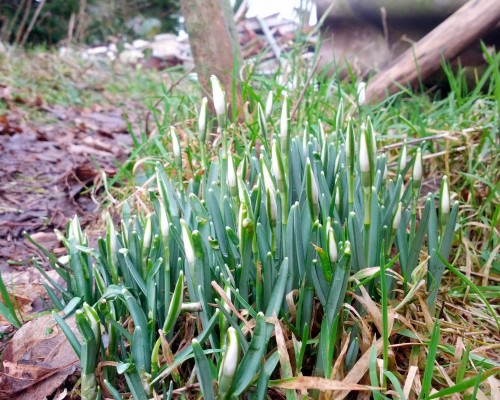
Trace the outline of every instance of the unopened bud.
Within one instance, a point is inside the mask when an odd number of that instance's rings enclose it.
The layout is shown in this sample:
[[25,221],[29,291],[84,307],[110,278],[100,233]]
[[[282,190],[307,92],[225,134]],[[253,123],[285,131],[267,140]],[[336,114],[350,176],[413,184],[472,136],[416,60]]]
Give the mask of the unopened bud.
[[222,360],[218,380],[218,398],[225,399],[229,391],[239,363],[239,356],[240,352],[238,335],[236,331],[233,327],[227,329],[226,340],[226,346],[225,353]]
[[399,227],[401,222],[402,212],[402,202],[399,202],[395,213],[393,218],[392,227],[393,232],[397,231],[397,230]]
[[266,101],[265,112],[266,117],[268,117],[271,115],[273,104],[273,92],[271,91],[269,91],[268,96]]
[[225,115],[226,109],[225,99],[225,95],[219,80],[215,75],[212,75],[210,79],[211,80],[214,106],[216,113],[218,117]]
[[420,185],[422,178],[423,167],[422,160],[422,153],[420,148],[419,148],[415,157],[415,161],[414,161],[412,177],[413,179],[413,184],[416,185],[420,186]]
[[228,155],[228,161],[227,180],[228,186],[230,190],[231,195],[233,196],[237,196],[238,192],[237,181],[237,179],[234,166],[232,154],[230,152]]
[[177,136],[175,128],[172,125],[170,128],[170,132],[172,143],[173,154],[175,159],[180,159],[181,155],[181,149],[178,137]]
[[190,230],[185,220],[181,218],[180,222],[181,226],[182,237],[184,248],[186,260],[190,266],[194,265],[195,261],[195,256],[192,239],[192,235]]
[[328,246],[329,258],[332,263],[336,262],[338,258],[338,253],[336,241],[335,241],[333,228],[330,227],[328,230]]
[[407,147],[406,138],[401,149],[401,153],[399,163],[399,170],[402,171],[406,167],[407,161]]
[[199,116],[198,121],[198,134],[199,140],[202,144],[205,141],[207,129],[207,104],[208,100],[205,96],[202,100]]
[[364,82],[360,82],[357,86],[357,94],[358,104],[361,105],[365,104],[366,88],[366,83]]
[[168,217],[167,215],[165,206],[162,200],[160,198],[160,216],[159,220],[160,224],[160,229],[164,244],[165,245],[169,244],[168,243],[169,233],[170,227]]

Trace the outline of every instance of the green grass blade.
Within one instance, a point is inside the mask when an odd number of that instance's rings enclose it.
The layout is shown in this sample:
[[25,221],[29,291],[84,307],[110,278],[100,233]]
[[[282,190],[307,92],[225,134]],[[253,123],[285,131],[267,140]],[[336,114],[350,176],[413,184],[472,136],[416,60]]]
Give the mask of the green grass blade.
[[458,277],[459,277],[462,282],[470,287],[470,290],[476,294],[481,300],[491,314],[495,321],[497,326],[497,330],[500,330],[500,321],[496,313],[490,304],[483,295],[476,285],[471,281],[456,268],[453,266],[446,260],[440,256],[441,261],[445,264],[446,267]]
[[461,393],[466,391],[467,389],[475,387],[485,380],[489,377],[499,373],[500,371],[500,367],[497,367],[485,372],[483,372],[472,378],[468,379],[448,388],[439,391],[431,395],[427,398],[428,400],[440,398],[452,395],[456,393]]
[[421,392],[418,399],[428,399],[430,392],[432,383],[432,379],[434,374],[434,364],[436,359],[438,346],[440,337],[440,328],[439,323],[436,319],[431,337],[429,344],[428,353],[426,360],[426,367],[424,371],[424,375],[422,381],[422,385]]

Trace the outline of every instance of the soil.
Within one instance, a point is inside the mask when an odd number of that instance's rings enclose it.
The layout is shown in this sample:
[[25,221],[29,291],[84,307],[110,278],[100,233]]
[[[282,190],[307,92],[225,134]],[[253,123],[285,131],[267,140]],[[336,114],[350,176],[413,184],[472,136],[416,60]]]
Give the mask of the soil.
[[[110,106],[103,107],[98,105],[85,109],[72,107],[48,106],[37,100],[28,105],[25,100],[22,105],[19,99],[10,99],[7,95],[2,96],[0,84],[0,100],[8,103],[8,112],[0,117],[0,273],[23,269],[27,260],[35,254],[35,250],[23,237],[23,232],[27,232],[45,247],[58,253],[62,251],[54,233],[54,229],[65,231],[67,220],[77,214],[84,227],[100,219],[101,193],[96,188],[101,186],[103,172],[109,177],[114,175],[129,153],[132,143],[122,111]],[[42,118],[30,119],[27,109],[41,112]],[[138,116],[137,106],[130,109]],[[130,115],[133,123],[134,116]]]

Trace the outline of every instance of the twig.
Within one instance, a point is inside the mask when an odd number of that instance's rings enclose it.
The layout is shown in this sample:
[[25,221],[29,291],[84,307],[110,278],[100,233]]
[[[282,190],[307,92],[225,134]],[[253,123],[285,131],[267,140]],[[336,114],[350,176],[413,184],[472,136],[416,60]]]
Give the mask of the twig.
[[297,101],[296,102],[293,106],[291,111],[290,118],[292,121],[297,111],[299,105],[302,100],[313,76],[315,72],[318,67],[321,57],[318,57],[313,66],[306,81]]
[[258,21],[269,44],[277,60],[279,60],[281,55],[281,50],[277,44],[277,43],[266,22],[266,21],[259,16],[257,16],[257,21]]
[[243,1],[240,6],[236,12],[234,16],[234,20],[236,24],[237,23],[244,19],[246,13],[248,8],[248,4],[249,0],[243,0]]
[[14,47],[18,45],[21,38],[22,32],[29,16],[30,11],[32,3],[32,0],[28,0],[26,4],[25,5],[25,11],[22,18],[17,31],[14,43]]
[[[450,136],[450,132],[444,132],[446,133],[442,133],[431,136],[413,139],[406,142],[407,145],[412,145],[427,141],[431,141],[439,139],[445,139],[456,140],[456,138],[452,136]],[[397,142],[399,143],[395,143],[388,145],[383,146],[378,149],[379,152],[385,152],[385,151],[394,149],[399,148],[403,146],[404,142]]]
[[25,33],[21,42],[21,47],[25,47],[24,46],[30,33],[34,26],[36,21],[38,18],[40,14],[42,9],[46,2],[46,0],[41,0],[34,14],[31,19],[30,23]]

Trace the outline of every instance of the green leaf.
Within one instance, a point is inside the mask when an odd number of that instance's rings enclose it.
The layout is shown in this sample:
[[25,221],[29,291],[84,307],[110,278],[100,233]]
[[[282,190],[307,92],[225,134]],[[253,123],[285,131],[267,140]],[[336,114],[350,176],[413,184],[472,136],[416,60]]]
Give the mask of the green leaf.
[[125,373],[125,378],[129,389],[133,396],[134,400],[148,400],[148,397],[144,389],[143,384],[140,377],[138,373],[134,371],[130,373]]
[[284,298],[286,284],[288,276],[288,258],[285,258],[282,263],[278,275],[276,282],[273,288],[272,294],[267,307],[265,315],[269,317],[273,316],[274,314],[278,315]]
[[422,386],[420,394],[418,399],[428,399],[430,392],[432,383],[432,379],[434,374],[434,363],[435,363],[440,336],[440,328],[439,323],[436,319],[433,330],[430,342],[429,343],[428,354],[426,358],[426,365],[422,382]]
[[64,320],[58,313],[54,312],[52,312],[52,314],[56,322],[58,323],[73,349],[79,358],[81,357],[81,345],[75,334]]
[[124,399],[122,397],[116,388],[113,386],[111,384],[107,379],[104,379],[104,384],[108,390],[115,400],[120,400]]
[[184,275],[182,271],[181,271],[178,278],[171,301],[169,307],[163,328],[163,333],[168,334],[174,326],[177,319],[180,314],[183,300],[184,286]]
[[267,328],[267,323],[263,314],[262,313],[258,313],[255,327],[248,351],[244,355],[238,368],[233,383],[233,387],[230,393],[239,396],[245,391],[252,382],[256,374],[261,368],[261,361],[267,350],[267,343],[268,339]]
[[18,329],[23,325],[18,318],[12,302],[8,293],[2,277],[0,272],[0,294],[4,304],[0,303],[0,314],[4,316],[6,320],[10,322],[12,325]]
[[215,396],[213,386],[213,381],[211,373],[211,369],[209,365],[209,362],[201,347],[199,343],[196,339],[192,339],[192,345],[193,351],[196,364],[196,372],[202,393],[205,400],[215,400]]
[[258,380],[256,392],[256,396],[257,400],[267,400],[267,390],[269,383],[270,378],[276,367],[279,361],[280,357],[280,352],[276,351],[267,359],[263,367]]

